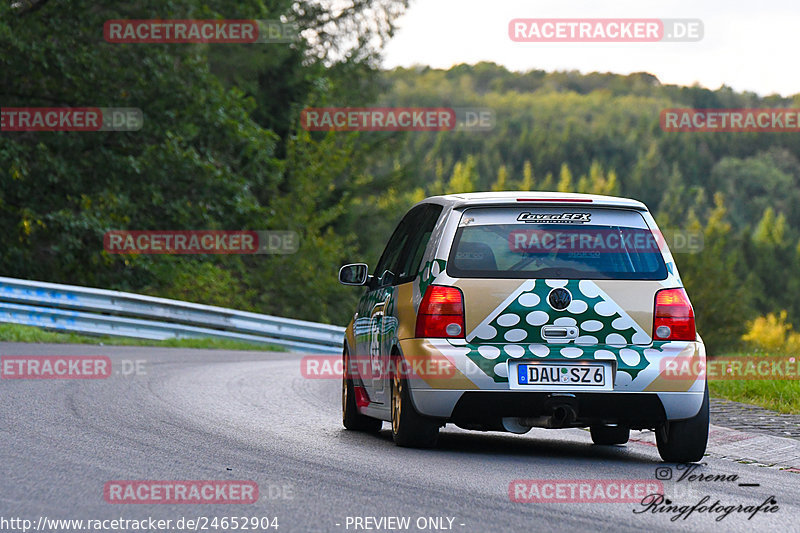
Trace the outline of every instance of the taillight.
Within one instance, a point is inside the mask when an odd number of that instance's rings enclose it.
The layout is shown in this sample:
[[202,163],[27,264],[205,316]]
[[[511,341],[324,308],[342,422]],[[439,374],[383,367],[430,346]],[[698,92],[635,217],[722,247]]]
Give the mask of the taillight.
[[417,338],[464,338],[464,314],[463,297],[461,291],[456,287],[436,286],[432,285],[427,288],[418,311],[415,334]]
[[370,400],[368,395],[364,387],[360,386],[354,386],[354,392],[355,400],[357,407],[365,407],[370,404]]
[[667,341],[696,341],[696,332],[694,312],[684,288],[675,289],[666,289],[656,292],[653,334],[654,340]]
[[564,202],[577,203],[591,203],[594,201],[592,199],[582,198],[546,198],[517,198],[517,202],[556,202],[560,203]]

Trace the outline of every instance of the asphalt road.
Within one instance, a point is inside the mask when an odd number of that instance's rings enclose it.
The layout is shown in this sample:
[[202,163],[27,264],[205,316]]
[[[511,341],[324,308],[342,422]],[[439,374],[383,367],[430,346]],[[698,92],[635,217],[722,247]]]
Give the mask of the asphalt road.
[[[669,512],[653,513],[640,503],[517,503],[509,499],[509,484],[514,480],[653,480],[662,464],[654,447],[634,442],[618,447],[594,446],[584,430],[533,430],[524,436],[468,432],[449,426],[442,431],[438,449],[421,451],[394,447],[386,424],[379,436],[347,432],[341,427],[339,381],[302,379],[297,354],[63,345],[0,344],[0,355],[108,355],[114,368],[107,380],[0,380],[0,531],[21,531],[12,519],[27,519],[41,531],[74,531],[79,529],[48,524],[48,520],[157,519],[173,521],[165,531],[180,531],[175,522],[205,517],[207,531],[221,531],[221,517],[278,517],[279,532],[294,531],[651,531],[674,530],[705,531],[796,531],[800,513],[800,478],[798,474],[709,457],[696,473],[726,476],[727,481],[673,481],[681,472],[673,465],[673,480],[662,483],[674,505],[693,505],[706,496],[724,506],[757,505],[774,494],[777,510],[752,516],[734,511],[717,522],[722,513],[695,512],[685,518]],[[252,480],[259,485],[259,501],[249,504],[111,504],[104,499],[103,488],[111,480]],[[409,527],[380,528],[369,518],[408,517]],[[136,360],[141,370],[127,375]],[[80,530],[92,530],[85,521]]]

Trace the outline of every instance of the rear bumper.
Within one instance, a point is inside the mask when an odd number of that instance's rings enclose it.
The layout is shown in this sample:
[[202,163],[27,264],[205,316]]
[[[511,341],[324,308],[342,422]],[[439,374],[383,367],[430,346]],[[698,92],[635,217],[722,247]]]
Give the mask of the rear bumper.
[[[560,397],[538,391],[494,391],[411,389],[412,400],[418,412],[428,416],[445,419],[450,422],[465,425],[477,424],[492,425],[505,417],[530,417],[545,416],[551,414],[552,404],[558,402]],[[703,399],[703,392],[689,392],[635,393],[613,392],[581,393],[576,391],[574,398],[578,419],[588,425],[596,423],[617,423],[634,427],[651,427],[666,420],[679,420],[693,417],[699,412]]]
[[[487,375],[468,354],[469,349],[441,339],[408,339],[399,342],[404,357],[417,361],[428,360],[434,363],[429,368],[437,369],[438,373],[416,376],[408,382],[412,400],[418,412],[425,415],[463,424],[481,424],[499,420],[504,417],[533,417],[548,415],[555,401],[550,390],[511,390],[508,381]],[[638,427],[650,427],[665,420],[678,420],[690,418],[699,412],[705,391],[704,377],[676,377],[667,370],[677,362],[696,361],[705,362],[705,351],[702,342],[672,342],[661,346],[643,349],[642,367],[632,374],[618,368],[620,361],[597,356],[587,348],[585,359],[610,361],[615,370],[614,387],[611,391],[593,392],[577,389],[569,391],[578,410],[578,420],[587,423],[617,423]],[[539,360],[569,361],[555,353]]]

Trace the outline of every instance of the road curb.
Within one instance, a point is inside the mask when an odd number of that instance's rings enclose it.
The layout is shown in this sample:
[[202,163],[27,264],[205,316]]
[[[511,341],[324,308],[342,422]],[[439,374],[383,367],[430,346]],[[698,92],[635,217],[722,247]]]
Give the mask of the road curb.
[[[707,450],[707,455],[717,458],[721,458],[743,463],[800,473],[800,440],[770,435],[759,434],[715,425],[711,425]],[[654,433],[649,430],[639,432],[632,432],[630,441],[647,446],[656,446]]]

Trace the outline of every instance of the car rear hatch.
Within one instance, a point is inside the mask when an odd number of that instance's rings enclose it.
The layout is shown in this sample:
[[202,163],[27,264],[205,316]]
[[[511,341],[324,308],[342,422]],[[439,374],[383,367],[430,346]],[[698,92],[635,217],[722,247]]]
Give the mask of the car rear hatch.
[[469,207],[463,210],[447,262],[447,273],[463,293],[465,336],[471,359],[495,382],[507,380],[507,360],[612,360],[614,372],[621,370],[633,377],[648,365],[645,350],[652,345],[654,299],[669,274],[658,243],[641,210],[580,204],[568,205],[539,205]]

